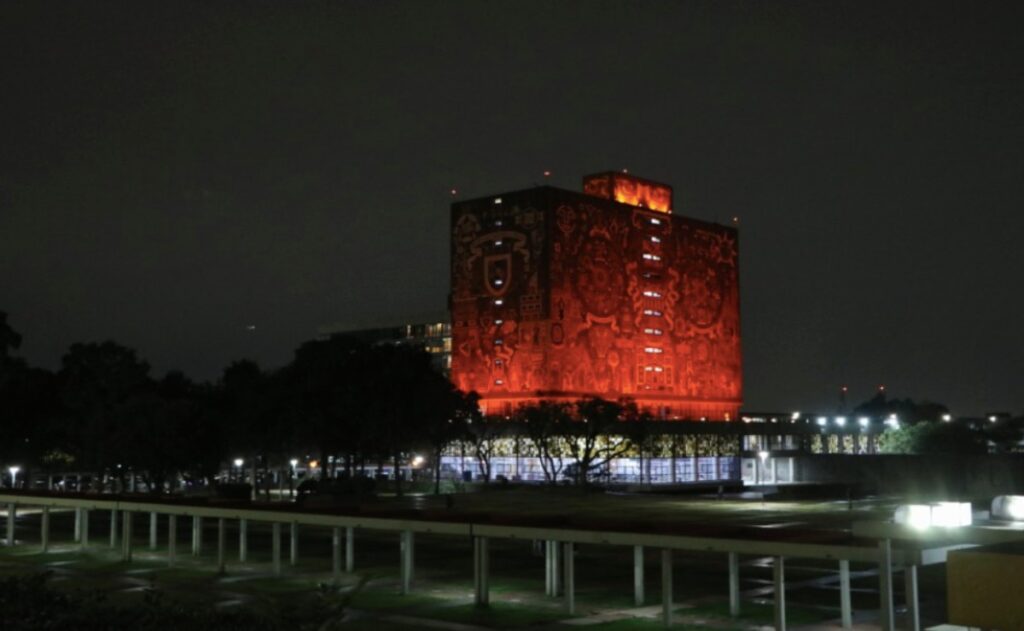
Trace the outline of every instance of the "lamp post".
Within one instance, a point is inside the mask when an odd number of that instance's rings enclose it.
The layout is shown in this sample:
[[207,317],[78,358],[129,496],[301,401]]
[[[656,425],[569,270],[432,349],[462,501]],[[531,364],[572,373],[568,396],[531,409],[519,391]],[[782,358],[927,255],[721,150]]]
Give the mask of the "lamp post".
[[295,496],[294,480],[296,476],[296,468],[299,461],[295,457],[289,460],[290,466],[290,471],[289,486],[290,496],[293,500]]
[[16,466],[10,466],[8,470],[11,476],[11,489],[16,488],[16,474],[20,471],[20,467],[15,465]]
[[233,462],[234,466],[236,470],[236,482],[242,482],[242,467],[245,461],[241,458],[236,458]]
[[760,463],[757,469],[756,483],[760,484],[762,476],[762,470],[765,468],[766,462],[769,456],[769,452],[763,450],[758,453]]

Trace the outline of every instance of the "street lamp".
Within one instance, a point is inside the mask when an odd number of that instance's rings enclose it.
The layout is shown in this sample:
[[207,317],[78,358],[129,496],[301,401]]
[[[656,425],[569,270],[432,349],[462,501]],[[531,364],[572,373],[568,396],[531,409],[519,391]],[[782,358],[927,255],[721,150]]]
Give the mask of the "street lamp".
[[947,413],[942,415],[942,421],[946,422],[950,422],[952,420],[952,416],[951,415]]
[[292,499],[296,498],[295,497],[295,489],[294,482],[296,475],[296,468],[299,461],[297,458],[291,458],[289,462],[291,467],[290,471],[289,484],[289,493]]
[[236,481],[241,482],[242,480],[242,467],[245,461],[241,458],[236,458],[233,462],[234,466],[237,470],[236,477]]
[[761,479],[761,472],[765,467],[766,461],[769,456],[769,452],[764,450],[760,450],[758,454],[760,461],[760,465],[757,469],[756,483],[760,485]]
[[8,470],[9,470],[11,477],[11,488],[16,488],[16,475],[20,470],[20,466],[10,466]]

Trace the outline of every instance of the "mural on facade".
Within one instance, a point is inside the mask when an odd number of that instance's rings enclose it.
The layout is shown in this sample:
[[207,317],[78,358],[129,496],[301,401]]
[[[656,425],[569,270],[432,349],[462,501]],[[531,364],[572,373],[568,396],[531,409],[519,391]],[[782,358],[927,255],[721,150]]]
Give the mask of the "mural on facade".
[[487,413],[507,413],[511,405],[542,399],[595,395],[613,399],[627,395],[662,418],[735,419],[741,396],[741,368],[736,230],[586,196],[551,190],[545,195],[506,198],[501,205],[461,204],[453,205],[452,290],[453,342],[452,377],[458,388],[480,392]]

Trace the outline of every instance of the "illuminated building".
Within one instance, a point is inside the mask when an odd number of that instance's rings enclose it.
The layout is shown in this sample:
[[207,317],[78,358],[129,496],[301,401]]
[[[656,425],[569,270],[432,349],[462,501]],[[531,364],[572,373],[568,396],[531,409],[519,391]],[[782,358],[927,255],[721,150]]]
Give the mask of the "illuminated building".
[[421,348],[430,354],[433,367],[447,376],[451,362],[451,327],[446,316],[432,315],[413,324],[400,324],[388,326],[363,327],[339,324],[318,327],[318,335],[322,340],[334,336],[345,336],[355,338],[369,345],[390,344],[410,345]]
[[545,186],[452,204],[451,296],[452,338],[452,379],[458,388],[479,393],[485,414],[508,414],[518,405],[544,400],[574,400],[587,395],[615,399],[627,396],[660,418],[735,420],[741,401],[741,360],[736,229],[672,214],[672,187],[621,173],[603,173],[584,178],[584,194]]

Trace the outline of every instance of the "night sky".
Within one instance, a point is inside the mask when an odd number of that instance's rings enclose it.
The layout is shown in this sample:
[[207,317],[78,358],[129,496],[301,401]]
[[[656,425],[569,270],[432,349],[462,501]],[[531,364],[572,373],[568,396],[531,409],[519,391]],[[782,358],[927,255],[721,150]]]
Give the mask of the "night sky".
[[739,215],[746,409],[834,409],[844,382],[858,403],[884,382],[892,395],[943,401],[957,413],[1024,412],[1024,43],[1019,3],[465,2],[4,2],[0,7],[0,307],[25,338],[21,353],[34,364],[55,368],[69,343],[110,338],[137,348],[158,373],[178,368],[199,379],[215,378],[230,360],[248,356],[277,367],[323,323],[392,323],[444,310],[448,288],[450,188],[464,198],[528,187],[553,170],[551,184],[578,191],[582,174],[619,168],[674,185],[677,213],[724,223]]

